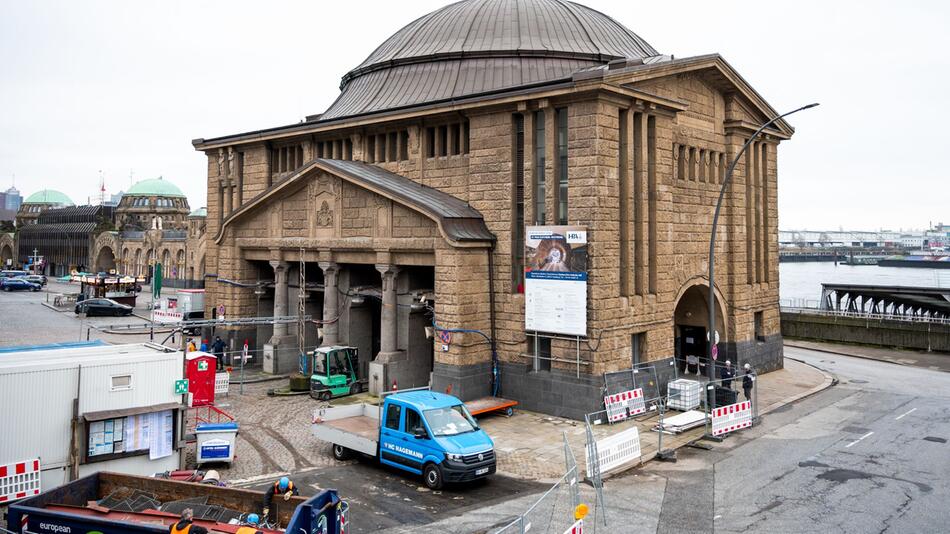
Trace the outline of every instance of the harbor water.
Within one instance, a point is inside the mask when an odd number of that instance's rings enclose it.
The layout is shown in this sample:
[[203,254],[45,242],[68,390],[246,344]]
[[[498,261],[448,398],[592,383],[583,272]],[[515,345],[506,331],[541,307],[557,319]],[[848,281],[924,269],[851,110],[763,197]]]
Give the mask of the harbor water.
[[950,269],[934,269],[878,266],[874,265],[856,266],[840,264],[836,265],[832,262],[790,262],[780,264],[780,301],[782,306],[817,307],[821,296],[821,283],[835,283],[950,288]]

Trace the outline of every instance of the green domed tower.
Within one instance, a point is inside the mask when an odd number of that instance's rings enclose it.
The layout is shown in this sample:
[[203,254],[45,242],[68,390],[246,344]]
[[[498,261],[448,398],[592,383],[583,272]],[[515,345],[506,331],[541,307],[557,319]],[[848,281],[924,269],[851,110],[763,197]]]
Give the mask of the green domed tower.
[[186,196],[174,183],[160,178],[142,180],[133,185],[123,196],[117,208],[117,224],[120,230],[138,230],[143,231],[152,229],[169,230],[187,230],[187,219],[190,209]]

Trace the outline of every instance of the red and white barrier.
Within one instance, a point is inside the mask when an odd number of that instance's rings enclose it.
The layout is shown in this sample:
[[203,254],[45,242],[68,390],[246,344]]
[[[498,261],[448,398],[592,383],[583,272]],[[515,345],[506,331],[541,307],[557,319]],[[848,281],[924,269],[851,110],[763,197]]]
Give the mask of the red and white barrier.
[[575,522],[571,527],[564,531],[564,534],[583,534],[583,520],[581,519]]
[[0,503],[7,502],[39,494],[41,490],[40,476],[41,472],[39,459],[16,462],[0,466]]
[[750,401],[744,401],[735,404],[714,408],[712,415],[712,435],[718,435],[725,434],[737,430],[747,428],[752,426],[752,410]]
[[630,390],[604,397],[604,402],[607,413],[608,421],[612,423],[646,412],[642,388]]

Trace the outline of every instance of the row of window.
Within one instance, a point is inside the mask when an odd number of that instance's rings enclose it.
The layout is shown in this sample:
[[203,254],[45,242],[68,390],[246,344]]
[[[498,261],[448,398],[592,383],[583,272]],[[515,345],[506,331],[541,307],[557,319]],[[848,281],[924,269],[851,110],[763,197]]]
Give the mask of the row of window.
[[[568,224],[569,189],[568,176],[568,108],[558,108],[553,110],[537,110],[530,116],[534,126],[527,130],[525,114],[513,114],[513,139],[514,143],[513,188],[514,192],[513,205],[515,225],[512,247],[512,286],[514,291],[523,293],[524,273],[524,227],[526,220],[531,220],[534,225],[556,224],[561,225]],[[548,121],[554,128],[554,174],[557,181],[549,185],[546,164]],[[530,190],[532,194],[532,217],[527,217],[525,211],[525,169],[526,158],[529,153],[533,156]],[[555,217],[547,217],[548,192],[553,193],[556,212]],[[527,149],[530,141],[531,150]]]
[[674,144],[673,150],[674,164],[674,176],[680,180],[686,180],[721,184],[725,174],[726,159],[724,153],[696,147]]
[[367,135],[365,139],[364,150],[364,160],[369,163],[386,162],[405,161],[409,159],[409,152],[408,148],[409,140],[409,134],[408,130],[401,130],[384,133]]
[[303,148],[301,144],[278,147],[271,148],[271,157],[270,161],[272,174],[281,174],[295,170],[303,166]]
[[656,154],[656,117],[634,110],[620,110],[619,144],[620,240],[619,276],[621,296],[655,294],[657,283],[657,266],[654,260],[657,255],[657,191]]
[[315,152],[315,157],[320,158],[343,160],[352,160],[353,147],[352,142],[348,137],[342,139],[318,141],[314,144]]
[[460,155],[469,153],[470,130],[468,120],[437,126],[426,127],[425,134],[426,154],[427,158],[443,157]]

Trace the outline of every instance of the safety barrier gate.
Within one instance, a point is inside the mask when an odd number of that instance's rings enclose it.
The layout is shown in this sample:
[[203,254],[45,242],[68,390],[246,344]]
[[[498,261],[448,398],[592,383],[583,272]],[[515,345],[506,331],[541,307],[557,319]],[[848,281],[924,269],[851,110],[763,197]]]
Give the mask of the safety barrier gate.
[[39,494],[41,490],[41,472],[39,459],[34,459],[21,462],[16,462],[0,466],[0,503],[7,502]]
[[716,436],[752,426],[752,403],[749,401],[743,401],[737,403],[721,407],[714,408],[712,411],[712,434]]
[[218,372],[215,376],[215,394],[223,394],[227,395],[229,391],[230,373],[226,372]]
[[604,396],[604,400],[608,419],[611,423],[623,420],[646,412],[644,397],[642,388],[638,388],[631,390],[622,392],[617,394]]
[[[641,455],[639,432],[637,426],[596,441],[596,450],[587,449],[587,469],[588,477],[596,471],[603,473],[639,459]],[[596,460],[597,466],[593,465]]]

